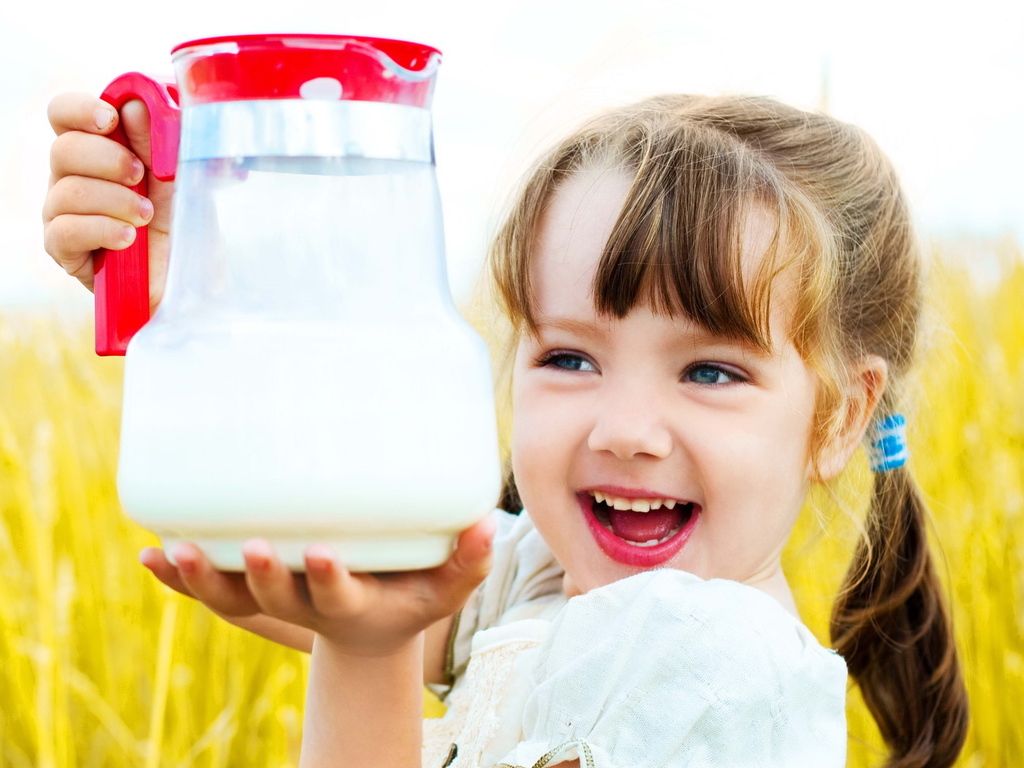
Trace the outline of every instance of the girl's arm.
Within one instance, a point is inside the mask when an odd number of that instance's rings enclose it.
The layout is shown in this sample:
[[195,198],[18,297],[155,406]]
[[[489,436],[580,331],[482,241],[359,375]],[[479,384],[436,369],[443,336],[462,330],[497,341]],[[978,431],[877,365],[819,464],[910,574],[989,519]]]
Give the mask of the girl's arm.
[[[447,630],[451,618],[489,571],[495,520],[489,516],[460,535],[456,550],[445,564],[429,570],[384,574],[352,573],[339,564],[328,549],[317,544],[306,550],[306,574],[294,575],[279,561],[268,541],[251,540],[242,547],[246,570],[242,575],[218,572],[194,545],[184,544],[174,549],[175,565],[160,579],[180,587],[218,613],[265,623],[267,619],[297,626],[315,634],[304,733],[303,766],[360,765],[418,767],[420,759],[425,630],[431,627]],[[163,572],[163,564],[153,570]]]
[[306,578],[298,580],[280,563],[267,541],[250,541],[243,547],[247,586],[263,614],[308,627],[316,632],[306,706],[302,766],[313,767],[370,765],[391,768],[420,768],[424,630],[454,613],[489,572],[495,520],[489,517],[461,534],[455,551],[445,564],[430,570],[385,574],[353,574],[338,563],[327,548],[315,545],[306,549]]
[[422,740],[422,698],[423,632],[385,656],[357,656],[338,648],[319,635],[314,643],[308,686],[300,768],[329,768],[335,766],[373,766],[377,768],[408,768],[419,766]]

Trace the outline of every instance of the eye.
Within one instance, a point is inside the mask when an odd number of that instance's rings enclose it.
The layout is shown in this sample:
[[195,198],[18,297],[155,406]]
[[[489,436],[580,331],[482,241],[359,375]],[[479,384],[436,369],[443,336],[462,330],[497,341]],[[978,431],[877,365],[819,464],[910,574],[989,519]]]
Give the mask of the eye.
[[542,357],[538,362],[538,367],[549,367],[569,371],[596,372],[596,367],[584,356],[578,353],[564,352],[552,352]]
[[737,373],[720,365],[709,363],[698,363],[688,367],[683,376],[684,381],[706,386],[718,386],[745,381],[744,378]]

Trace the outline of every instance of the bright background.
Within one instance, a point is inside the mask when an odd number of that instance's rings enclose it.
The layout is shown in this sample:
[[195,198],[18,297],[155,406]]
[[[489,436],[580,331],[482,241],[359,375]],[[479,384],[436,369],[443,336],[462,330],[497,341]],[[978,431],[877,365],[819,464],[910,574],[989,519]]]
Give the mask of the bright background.
[[[0,233],[0,492],[0,766],[18,768],[293,766],[296,761],[306,660],[216,621],[193,601],[171,597],[137,565],[137,549],[154,540],[123,517],[113,486],[122,363],[93,356],[83,323],[55,323],[50,315],[78,318],[88,315],[90,295],[53,265],[41,248],[40,206],[45,193],[50,135],[44,112],[53,93],[76,89],[94,93],[123,71],[170,72],[169,49],[180,41],[221,34],[284,31],[360,34],[418,40],[439,47],[445,55],[435,100],[436,143],[454,289],[465,297],[512,182],[541,147],[593,110],[666,90],[768,94],[858,123],[874,135],[901,171],[920,227],[940,257],[932,282],[937,332],[922,375],[923,406],[911,437],[915,469],[935,512],[934,534],[943,551],[938,567],[950,590],[973,712],[971,736],[958,768],[1017,768],[1024,763],[1024,733],[1013,705],[1024,697],[1024,272],[1019,244],[1024,241],[1024,155],[1018,135],[1024,122],[1024,3],[980,0],[966,7],[870,0],[856,4],[721,2],[713,8],[675,0],[468,2],[346,4],[292,0],[272,5],[186,1],[157,12],[126,6],[114,12],[84,1],[21,2],[0,8]],[[858,458],[834,501],[818,499],[823,517],[835,519],[824,538],[808,514],[787,554],[802,615],[824,642],[829,605],[848,557],[854,531],[841,509],[861,510],[866,472]],[[851,768],[879,764],[878,738],[854,694],[850,696]]]
[[824,106],[836,116],[863,125],[899,166],[924,232],[943,235],[1016,233],[1024,241],[1024,153],[1019,137],[1024,118],[1024,3],[990,0],[953,5],[887,0],[841,3],[801,0],[700,3],[677,0],[475,0],[336,2],[316,0],[258,3],[182,0],[155,11],[147,4],[125,4],[118,9],[84,0],[19,1],[0,9],[0,90],[4,107],[0,130],[0,228],[7,245],[0,256],[0,306],[57,302],[63,307],[88,307],[88,297],[50,264],[41,247],[40,205],[45,191],[50,134],[44,110],[51,95],[68,89],[98,93],[113,76],[129,70],[170,74],[169,50],[180,41],[221,34],[282,31],[359,34],[410,39],[438,46],[445,54],[435,98],[436,143],[453,287],[462,296],[474,278],[488,234],[514,180],[537,150],[593,110],[662,91],[763,93],[809,108]]

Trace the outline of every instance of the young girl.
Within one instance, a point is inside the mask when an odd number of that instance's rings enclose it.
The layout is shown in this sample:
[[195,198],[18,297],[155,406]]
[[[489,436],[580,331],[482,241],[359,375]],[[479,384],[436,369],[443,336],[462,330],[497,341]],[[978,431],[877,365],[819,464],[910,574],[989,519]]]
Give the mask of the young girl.
[[[842,766],[845,761],[844,701],[847,669],[858,684],[891,751],[888,767],[952,766],[966,736],[967,708],[950,626],[926,544],[925,511],[906,461],[902,384],[913,355],[920,307],[920,271],[905,203],[889,162],[861,131],[766,99],[662,96],[610,112],[582,126],[535,165],[497,237],[490,259],[493,295],[508,328],[507,359],[513,406],[512,477],[506,499],[522,498],[518,517],[502,512],[463,533],[449,563],[431,571],[387,575],[351,574],[323,547],[308,548],[306,577],[291,576],[264,540],[247,542],[245,575],[219,574],[191,544],[177,548],[174,568],[158,549],[141,556],[157,577],[243,627],[312,652],[302,765],[449,766]],[[144,172],[129,151],[104,138],[119,117],[88,96],[63,96],[52,103],[54,178],[44,211],[48,251],[70,272],[89,283],[91,249],[124,247],[126,223],[166,229],[169,188],[156,187],[151,205],[124,188]],[[822,648],[800,622],[779,560],[810,484],[836,477],[865,436],[876,476],[865,533],[832,614],[833,651]],[[423,680],[447,689],[447,717],[420,725]],[[145,119],[131,104],[121,117],[131,136]],[[166,259],[165,243],[156,237],[152,258]]]

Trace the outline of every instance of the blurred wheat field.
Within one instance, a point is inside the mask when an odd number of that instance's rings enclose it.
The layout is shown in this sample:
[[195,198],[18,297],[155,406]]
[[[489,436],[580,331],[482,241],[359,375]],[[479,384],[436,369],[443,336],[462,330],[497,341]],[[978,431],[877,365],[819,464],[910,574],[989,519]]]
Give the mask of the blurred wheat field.
[[[158,584],[137,562],[137,551],[156,539],[129,522],[120,509],[114,484],[122,362],[93,356],[88,329],[67,329],[53,319],[0,315],[0,764],[1,768],[220,767],[271,768],[297,765],[306,662],[302,655],[247,635]],[[959,767],[1014,768],[1024,765],[1024,733],[1012,702],[1024,700],[1024,258],[1017,247],[1003,242],[999,279],[982,286],[969,276],[961,258],[939,259],[932,277],[935,333],[921,367],[921,405],[911,420],[912,465],[931,503],[940,570],[948,585],[972,707],[972,728]],[[804,620],[826,645],[829,608],[852,549],[869,473],[860,455],[831,493],[815,493],[785,556]],[[882,755],[879,737],[854,690],[850,697],[850,768],[878,766]]]

